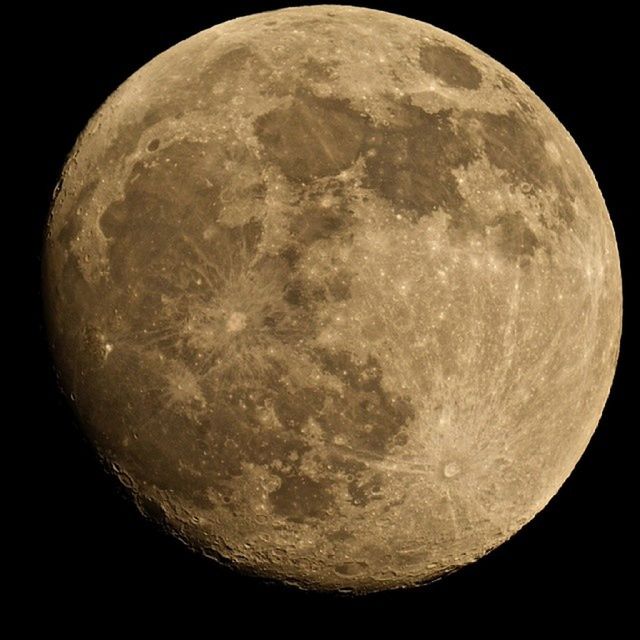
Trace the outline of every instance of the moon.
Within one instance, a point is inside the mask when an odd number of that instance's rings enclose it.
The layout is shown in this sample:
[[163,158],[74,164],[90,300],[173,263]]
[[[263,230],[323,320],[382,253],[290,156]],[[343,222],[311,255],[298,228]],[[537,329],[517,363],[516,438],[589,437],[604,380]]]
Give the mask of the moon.
[[232,20],[195,35],[159,55],[126,80],[92,118],[70,154],[55,195],[45,242],[43,278],[48,329],[60,383],[101,457],[129,489],[141,511],[200,553],[246,572],[310,589],[366,592],[425,583],[476,560],[512,536],[552,499],[583,453],[601,415],[614,374],[621,332],[621,280],[614,232],[597,183],[575,142],[541,100],[514,74],[471,45],[433,26],[386,12],[343,6],[312,6],[273,11]]

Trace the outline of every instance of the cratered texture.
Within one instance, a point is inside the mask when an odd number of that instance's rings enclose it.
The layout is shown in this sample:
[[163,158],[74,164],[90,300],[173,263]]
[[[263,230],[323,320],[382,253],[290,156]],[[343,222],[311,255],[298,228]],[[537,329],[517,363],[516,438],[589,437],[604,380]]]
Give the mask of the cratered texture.
[[585,449],[607,398],[618,352],[621,317],[621,287],[615,238],[603,200],[583,155],[555,117],[517,77],[474,47],[434,27],[396,15],[358,8],[315,5],[245,17],[202,32],[158,56],[127,80],[94,116],[72,152],[57,193],[46,240],[44,283],[51,340],[62,383],[97,450],[130,488],[141,509],[201,552],[250,572],[312,588],[366,591],[420,583],[468,563],[504,541],[535,515],[557,491]]

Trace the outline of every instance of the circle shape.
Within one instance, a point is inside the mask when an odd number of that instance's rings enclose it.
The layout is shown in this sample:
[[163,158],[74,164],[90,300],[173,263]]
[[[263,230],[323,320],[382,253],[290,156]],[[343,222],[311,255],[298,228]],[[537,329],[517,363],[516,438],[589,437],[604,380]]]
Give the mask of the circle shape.
[[621,325],[621,286],[615,236],[597,184],[577,146],[545,105],[511,72],[467,43],[432,26],[392,14],[352,7],[316,6],[275,11],[234,20],[198,34],[158,56],[127,80],[93,117],[68,159],[55,199],[46,242],[44,278],[48,324],[61,381],[96,448],[131,490],[141,509],[205,554],[251,572],[313,588],[367,591],[422,583],[474,560],[504,541],[535,515],[557,491],[585,449],[605,403],[616,363]]

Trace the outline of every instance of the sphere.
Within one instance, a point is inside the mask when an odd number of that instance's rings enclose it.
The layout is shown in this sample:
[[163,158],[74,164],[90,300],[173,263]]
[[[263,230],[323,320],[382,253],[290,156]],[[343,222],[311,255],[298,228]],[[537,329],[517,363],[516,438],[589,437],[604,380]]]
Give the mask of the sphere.
[[577,146],[548,108],[513,73],[466,42],[427,24],[388,13],[352,7],[316,6],[282,10],[236,19],[197,34],[156,57],[128,79],[96,113],[72,150],[56,193],[46,240],[43,278],[47,321],[60,382],[100,455],[129,488],[142,512],[206,555],[244,571],[314,589],[368,591],[420,584],[471,562],[509,538],[552,498],[581,456],[597,424],[612,381],[620,340],[621,285],[615,236],[597,183]]

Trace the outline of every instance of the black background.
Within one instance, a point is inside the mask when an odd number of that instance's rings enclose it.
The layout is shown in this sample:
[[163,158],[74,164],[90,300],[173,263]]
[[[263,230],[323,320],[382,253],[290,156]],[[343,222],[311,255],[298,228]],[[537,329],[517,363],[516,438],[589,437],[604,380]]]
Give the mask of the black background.
[[[137,611],[156,619],[184,607],[224,616],[241,607],[245,616],[288,622],[303,615],[332,624],[349,615],[366,621],[425,619],[419,633],[427,633],[438,618],[448,624],[451,637],[466,619],[496,621],[515,611],[523,629],[549,611],[563,619],[623,621],[628,615],[636,574],[630,567],[637,499],[631,490],[630,435],[638,419],[625,413],[630,385],[628,335],[634,326],[625,300],[625,332],[617,375],[599,427],[577,468],[545,510],[511,540],[480,561],[439,582],[417,589],[355,597],[307,593],[240,576],[203,560],[144,521],[101,468],[81,435],[55,384],[41,319],[39,277],[41,244],[50,198],[67,153],[89,117],[121,82],[156,54],[198,31],[233,17],[282,6],[288,3],[238,3],[229,10],[182,1],[170,8],[155,4],[60,6],[35,11],[12,24],[28,54],[21,77],[19,110],[26,121],[22,146],[28,150],[29,187],[22,192],[20,214],[26,220],[29,348],[29,407],[23,425],[30,442],[25,464],[36,483],[26,498],[28,550],[22,556],[18,596],[37,612],[55,608],[58,614],[94,611],[96,616]],[[572,133],[594,171],[607,202],[619,241],[627,297],[633,294],[629,283],[632,193],[635,187],[633,154],[626,152],[638,130],[633,93],[631,14],[613,5],[563,14],[556,3],[454,6],[451,2],[419,9],[408,3],[371,3],[367,5],[419,18],[464,38],[506,65],[532,87]]]

